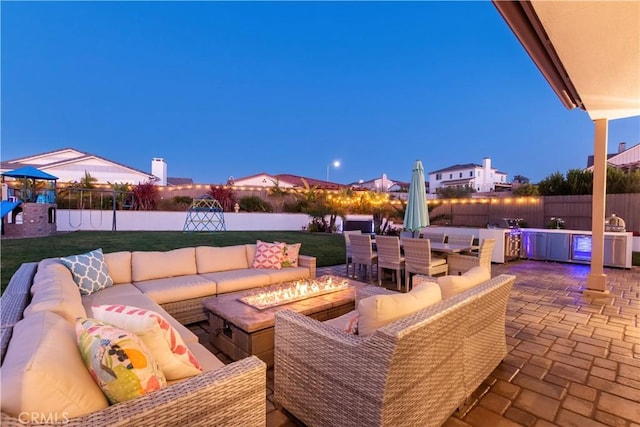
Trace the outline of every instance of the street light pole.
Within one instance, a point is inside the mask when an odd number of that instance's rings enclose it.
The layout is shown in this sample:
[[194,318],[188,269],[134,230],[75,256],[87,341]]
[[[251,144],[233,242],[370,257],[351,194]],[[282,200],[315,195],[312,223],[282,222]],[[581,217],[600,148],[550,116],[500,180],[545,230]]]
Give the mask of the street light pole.
[[331,163],[327,164],[326,175],[326,181],[329,182],[329,171],[331,166],[338,168],[340,165],[340,161],[338,160],[336,160]]

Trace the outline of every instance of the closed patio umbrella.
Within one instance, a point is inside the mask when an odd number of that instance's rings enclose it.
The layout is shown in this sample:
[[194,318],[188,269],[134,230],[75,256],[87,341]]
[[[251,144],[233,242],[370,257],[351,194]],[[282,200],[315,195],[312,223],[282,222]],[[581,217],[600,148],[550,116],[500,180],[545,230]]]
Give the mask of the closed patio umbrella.
[[403,227],[408,230],[415,232],[421,228],[429,225],[429,221],[428,210],[426,200],[426,193],[424,169],[421,160],[416,160],[412,173],[408,196],[408,201],[405,213]]

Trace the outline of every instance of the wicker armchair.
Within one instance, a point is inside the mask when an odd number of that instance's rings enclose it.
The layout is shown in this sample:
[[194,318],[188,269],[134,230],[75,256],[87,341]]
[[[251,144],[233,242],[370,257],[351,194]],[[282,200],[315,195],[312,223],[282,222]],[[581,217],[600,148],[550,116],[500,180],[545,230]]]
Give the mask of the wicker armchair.
[[450,274],[461,274],[477,266],[484,266],[491,272],[491,261],[494,245],[495,247],[495,239],[484,239],[480,245],[478,256],[474,255],[452,254],[447,257],[447,262],[449,266]]
[[371,235],[367,234],[355,234],[350,236],[351,248],[351,255],[354,272],[353,277],[356,278],[356,265],[360,266],[364,265],[366,267],[365,272],[368,276],[370,283],[373,279],[373,265],[378,265],[378,255],[373,251]]
[[430,239],[411,238],[413,239],[403,239],[403,246],[405,258],[405,282],[407,291],[411,290],[411,274],[420,274],[430,276],[434,276],[440,274],[448,274],[448,268],[447,261],[442,258],[432,256],[431,251]]
[[382,287],[382,277],[383,269],[388,269],[392,270],[392,278],[394,271],[398,290],[401,290],[402,284],[402,277],[405,266],[405,258],[401,255],[400,244],[400,240],[398,236],[376,236],[376,242],[378,258],[378,285]]
[[505,323],[506,307],[515,276],[502,275],[450,299],[431,306],[379,329],[371,336],[350,335],[339,329],[291,311],[283,310],[276,314],[275,337],[274,397],[276,402],[308,426],[343,426],[347,427],[388,426],[440,426],[487,377],[506,355]]

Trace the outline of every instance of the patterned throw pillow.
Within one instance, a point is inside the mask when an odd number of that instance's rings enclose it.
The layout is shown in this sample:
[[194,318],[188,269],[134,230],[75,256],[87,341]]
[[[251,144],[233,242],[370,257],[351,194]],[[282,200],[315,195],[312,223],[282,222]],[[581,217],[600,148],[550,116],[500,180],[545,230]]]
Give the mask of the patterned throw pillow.
[[101,248],[87,253],[60,258],[61,262],[71,271],[74,281],[78,285],[81,295],[89,295],[102,289],[112,286],[113,282],[104,259],[103,253]]
[[277,269],[282,269],[282,260],[285,243],[269,243],[258,240],[257,243],[256,250],[252,265],[252,268]]
[[150,350],[153,357],[158,363],[167,380],[176,380],[196,375],[202,372],[200,365],[179,334],[164,317],[153,311],[125,305],[102,305],[91,307],[95,319],[112,324],[123,329],[136,334]]
[[78,345],[85,365],[112,405],[138,397],[166,386],[166,378],[144,343],[134,334],[94,319],[80,318],[76,323],[76,333],[78,337]]
[[[283,250],[283,255],[281,265],[282,268],[291,267],[298,267],[298,260],[301,243],[291,244],[286,244],[285,242],[285,246]],[[279,243],[278,241],[273,243]]]

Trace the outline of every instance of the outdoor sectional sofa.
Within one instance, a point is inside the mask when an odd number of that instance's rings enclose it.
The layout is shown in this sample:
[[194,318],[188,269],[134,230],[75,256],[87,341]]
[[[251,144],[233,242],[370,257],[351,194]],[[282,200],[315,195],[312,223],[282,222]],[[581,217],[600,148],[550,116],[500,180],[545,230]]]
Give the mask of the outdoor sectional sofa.
[[[183,325],[206,319],[201,305],[203,299],[226,293],[315,276],[315,257],[299,256],[299,266],[279,269],[259,269],[250,267],[257,247],[249,244],[223,247],[192,247],[163,252],[120,252],[103,254],[114,285],[85,296],[81,295],[69,269],[56,258],[23,264],[14,275],[0,300],[2,321],[1,338],[2,425],[17,426],[33,421],[81,426],[98,425],[124,425],[147,426],[174,425],[261,426],[266,424],[266,365],[255,356],[225,365],[199,343],[197,336]],[[180,336],[202,368],[202,373],[169,383],[166,387],[121,403],[109,405],[84,365],[76,340],[75,324],[77,318],[92,317],[92,306],[120,304],[154,311],[166,319]]]

